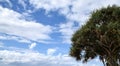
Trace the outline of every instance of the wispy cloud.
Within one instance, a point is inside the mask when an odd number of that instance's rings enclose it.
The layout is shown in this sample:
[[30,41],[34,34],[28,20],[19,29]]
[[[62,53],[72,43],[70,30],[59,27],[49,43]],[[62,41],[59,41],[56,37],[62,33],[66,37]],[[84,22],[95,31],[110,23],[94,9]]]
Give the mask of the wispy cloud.
[[31,43],[33,44],[29,45],[29,49],[34,49],[32,48],[36,47],[37,44],[35,43]]
[[70,45],[71,41],[70,39],[73,33],[77,28],[76,26],[75,28],[73,22],[68,22],[66,23],[60,24],[59,28],[60,26],[59,32],[63,35],[61,36],[63,40],[63,43],[69,43]]
[[13,6],[10,0],[0,0],[0,2],[5,2],[10,6],[8,7],[12,7]]
[[11,35],[0,33],[0,40],[13,40],[17,41],[21,43],[31,43],[31,41],[27,39],[20,37],[12,35]]
[[42,42],[46,40],[50,40],[51,38],[49,34],[53,33],[52,32],[52,26],[46,25],[44,25],[40,23],[38,23],[34,21],[29,21],[25,20],[23,15],[19,13],[9,9],[5,8],[4,8],[0,6],[0,14],[1,12],[0,16],[1,20],[0,18],[0,27],[1,25],[0,30],[0,32],[6,34],[10,35],[13,36],[11,35],[23,38],[29,40],[27,39],[39,42]]
[[26,5],[25,0],[18,0],[18,3],[23,6],[24,9],[26,9],[27,3]]

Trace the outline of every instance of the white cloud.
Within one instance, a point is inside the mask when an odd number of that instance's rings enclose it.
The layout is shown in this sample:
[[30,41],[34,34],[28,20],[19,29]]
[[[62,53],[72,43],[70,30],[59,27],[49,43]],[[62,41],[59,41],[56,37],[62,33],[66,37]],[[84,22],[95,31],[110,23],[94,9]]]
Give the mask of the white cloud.
[[[69,21],[70,22],[74,25],[75,21],[76,22],[80,25],[78,26],[77,27],[79,27],[84,24],[85,24],[85,23],[89,17],[91,12],[96,9],[98,9],[104,6],[105,7],[109,5],[113,5],[113,4],[120,5],[120,4],[119,4],[120,0],[91,0],[86,1],[84,0],[29,0],[29,2],[35,9],[36,10],[39,9],[37,10],[41,9],[45,9],[46,13],[49,13],[51,11],[59,11],[57,12],[61,15],[64,15],[65,17],[68,21],[67,20],[64,24],[63,22],[64,25],[68,25]],[[43,40],[46,39],[51,39],[49,35],[52,30],[51,31],[51,26],[44,25],[39,23],[34,22],[36,21],[31,21],[29,22],[23,19],[19,19],[24,17],[22,16],[25,15],[29,15],[30,12],[35,11],[33,10],[28,10],[28,11],[26,10],[24,14],[23,12],[23,15],[20,14],[11,10],[10,9],[10,14],[8,9],[3,9],[6,11],[4,12],[3,13],[2,18],[4,15],[4,19],[2,20],[6,21],[4,23],[9,26],[13,26],[8,28],[14,28],[13,30],[18,30],[21,26],[21,30],[20,28],[19,31],[14,32],[14,35],[20,36],[26,38],[26,37],[36,41],[36,40],[40,40],[40,42],[47,43]],[[63,39],[67,39],[63,41],[65,42],[63,43],[70,43],[70,40],[71,36],[76,29],[75,29],[76,27],[72,26],[71,27],[67,27],[63,28],[60,27],[59,32],[61,32],[62,36]],[[24,10],[27,6],[28,5],[24,2],[27,0],[22,1],[24,0],[18,0],[18,3],[22,5],[24,8]],[[5,0],[5,1],[5,2],[12,3],[9,0]],[[14,16],[12,16],[12,19],[10,19],[11,15],[12,15],[14,14]],[[23,33],[24,32],[23,31],[27,31],[25,32],[24,33],[24,35],[20,33]],[[44,29],[43,30],[41,29],[39,28],[43,28],[44,26]],[[34,31],[31,34],[29,33],[32,31]],[[9,20],[9,24],[9,25],[5,23],[8,23]],[[4,0],[1,0],[0,1],[3,2]],[[5,13],[7,13],[8,11],[9,15]],[[7,30],[10,34],[11,32]],[[5,20],[6,17],[8,20]],[[44,32],[42,34],[41,30],[42,31]],[[14,25],[10,25],[12,24],[14,23]],[[16,29],[14,27],[17,26]],[[35,30],[39,30],[39,31],[35,31]],[[45,33],[48,33],[46,34],[48,35],[44,34]],[[99,3],[96,2],[100,1],[99,2]],[[15,24],[16,22],[17,24],[17,25]],[[40,27],[35,27],[37,26],[38,26]],[[48,30],[46,31],[44,31],[44,30]],[[68,32],[66,31],[67,29],[68,31]],[[23,24],[24,22],[24,26]],[[33,25],[34,27],[32,27]],[[30,30],[31,28],[32,30]],[[34,37],[33,35],[34,33]],[[61,24],[60,25],[61,27]],[[26,29],[28,30],[25,30]],[[12,33],[13,35],[13,32]],[[40,38],[41,37],[43,38]]]
[[[67,19],[68,20],[66,24],[65,22],[64,25],[68,25],[69,22],[72,22],[73,26],[75,21],[76,22],[80,24],[79,25],[78,27],[80,27],[80,26],[85,24],[87,20],[90,16],[90,13],[96,9],[98,9],[102,7],[106,7],[106,6],[115,4],[120,6],[119,1],[120,3],[120,0],[86,0],[88,1],[84,0],[29,0],[31,4],[32,4],[35,9],[41,9],[41,8],[46,10],[46,12],[54,11],[58,11],[60,15],[64,15]],[[61,28],[61,23],[60,26],[61,29],[59,30],[63,36],[62,35],[63,39],[65,38],[69,38],[65,40],[68,41],[65,43],[70,43],[70,38],[72,33],[70,32],[74,32],[74,26],[69,27]]]
[[27,39],[20,37],[8,35],[0,34],[0,40],[15,40],[21,43],[31,43],[31,41]]
[[18,3],[22,5],[24,9],[26,9],[26,5],[25,0],[18,0]]
[[4,59],[2,61],[6,63],[19,62],[24,62],[22,63],[27,62],[34,61],[32,59],[38,60],[37,59],[37,58],[39,55],[39,53],[35,53],[31,52],[32,53],[27,52],[25,53],[24,51],[22,55],[22,52],[13,51],[3,50],[4,51],[0,51],[0,57]]
[[35,43],[31,43],[33,44],[29,45],[29,49],[34,49],[32,48],[36,47],[37,44]]
[[47,54],[49,55],[53,55],[56,51],[56,49],[51,48],[47,50]]
[[[100,0],[102,1],[96,0],[91,0],[87,1],[81,0],[73,0],[75,1],[71,0],[49,0],[51,1],[47,0],[29,0],[30,2],[34,7],[34,8],[39,9],[43,8],[44,9],[48,12],[53,11],[58,11],[60,15],[61,14],[66,16],[64,17],[67,17],[67,19],[75,21],[77,21],[81,22],[82,20],[82,22],[87,18],[83,18],[89,16],[85,14],[88,13],[94,10],[95,9],[96,9],[100,8],[104,6],[116,4],[117,4],[118,6],[120,1],[118,0]],[[96,2],[100,1],[99,2],[99,3]]]
[[74,24],[73,22],[68,22],[65,24],[60,24],[60,28],[59,33],[60,31],[63,36],[61,36],[63,39],[63,43],[69,43],[70,44],[71,43],[70,39],[72,35],[76,29],[76,27],[72,27],[75,25]]
[[[50,10],[54,11],[57,10],[61,8],[61,9],[66,7],[70,5],[71,1],[72,0],[29,0],[32,5],[37,9],[42,8],[46,10],[47,11],[52,11]],[[59,4],[59,5],[58,6],[58,4]]]
[[0,65],[5,66],[17,66],[18,65],[23,66],[27,65],[32,66],[39,66],[37,65],[45,66],[49,66],[47,65],[52,66],[79,66],[77,65],[82,66],[90,66],[88,65],[94,66],[94,65],[98,66],[102,66],[103,65],[98,64],[100,65],[97,64],[99,63],[96,63],[96,61],[91,62],[93,63],[84,64],[80,63],[82,62],[76,62],[75,59],[74,59],[67,55],[60,55],[60,54],[56,56],[50,55],[52,56],[48,55],[47,55],[40,53],[32,51],[26,51],[24,50],[20,52],[21,51],[9,50],[0,50],[0,59],[1,57],[0,61]]
[[25,17],[21,15],[21,14],[9,9],[5,8],[4,8],[0,6],[0,14],[1,12],[0,16],[1,20],[0,18],[0,27],[1,25],[0,29],[0,33],[4,33],[10,35],[19,37],[35,41],[42,42],[46,40],[50,40],[52,38],[48,35],[52,33],[52,28],[54,28],[48,25],[44,25],[40,23],[38,23],[34,21],[28,21],[23,18]]

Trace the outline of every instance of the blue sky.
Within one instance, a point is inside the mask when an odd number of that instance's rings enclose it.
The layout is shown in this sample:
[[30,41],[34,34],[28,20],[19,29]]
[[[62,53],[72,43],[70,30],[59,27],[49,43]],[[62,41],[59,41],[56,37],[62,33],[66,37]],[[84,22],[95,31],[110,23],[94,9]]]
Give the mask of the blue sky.
[[84,64],[80,62],[75,61],[75,59],[69,56],[69,50],[71,46],[71,42],[70,39],[75,31],[83,25],[84,25],[89,18],[91,12],[102,7],[106,7],[106,6],[115,4],[119,6],[120,1],[118,0],[71,0],[0,0],[0,65],[3,66],[27,66],[25,65],[34,66],[60,66],[102,66],[102,64],[97,58],[89,62]]

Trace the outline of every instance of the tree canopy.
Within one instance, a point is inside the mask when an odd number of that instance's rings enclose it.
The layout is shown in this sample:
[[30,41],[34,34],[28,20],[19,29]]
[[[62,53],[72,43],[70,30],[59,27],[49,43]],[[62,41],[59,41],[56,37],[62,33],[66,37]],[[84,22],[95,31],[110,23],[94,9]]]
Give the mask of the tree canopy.
[[95,59],[93,58],[99,57],[99,59],[103,62],[104,66],[120,66],[120,7],[119,7],[115,5],[111,6],[109,6],[105,8],[102,8],[93,12],[91,15],[90,19],[87,21],[85,25],[84,25],[74,33],[72,39],[71,38],[72,44],[72,46],[70,51],[70,55],[74,57],[78,60],[82,60],[84,62],[88,62],[88,60]]

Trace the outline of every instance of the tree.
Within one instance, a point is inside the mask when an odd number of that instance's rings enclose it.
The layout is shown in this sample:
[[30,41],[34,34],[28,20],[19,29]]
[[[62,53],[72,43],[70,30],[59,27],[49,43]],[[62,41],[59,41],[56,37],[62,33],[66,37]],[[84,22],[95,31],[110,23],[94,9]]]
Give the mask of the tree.
[[78,30],[74,33],[72,39],[71,38],[72,44],[72,46],[70,50],[70,54],[71,56],[76,58],[76,60],[80,60],[84,62],[88,62],[88,60],[95,59],[93,58],[99,57],[99,59],[103,62],[104,66],[120,66],[120,7],[119,7],[115,5],[111,6],[109,6],[105,8],[102,8],[93,12],[91,15],[90,19],[87,21],[85,25],[84,25]]

